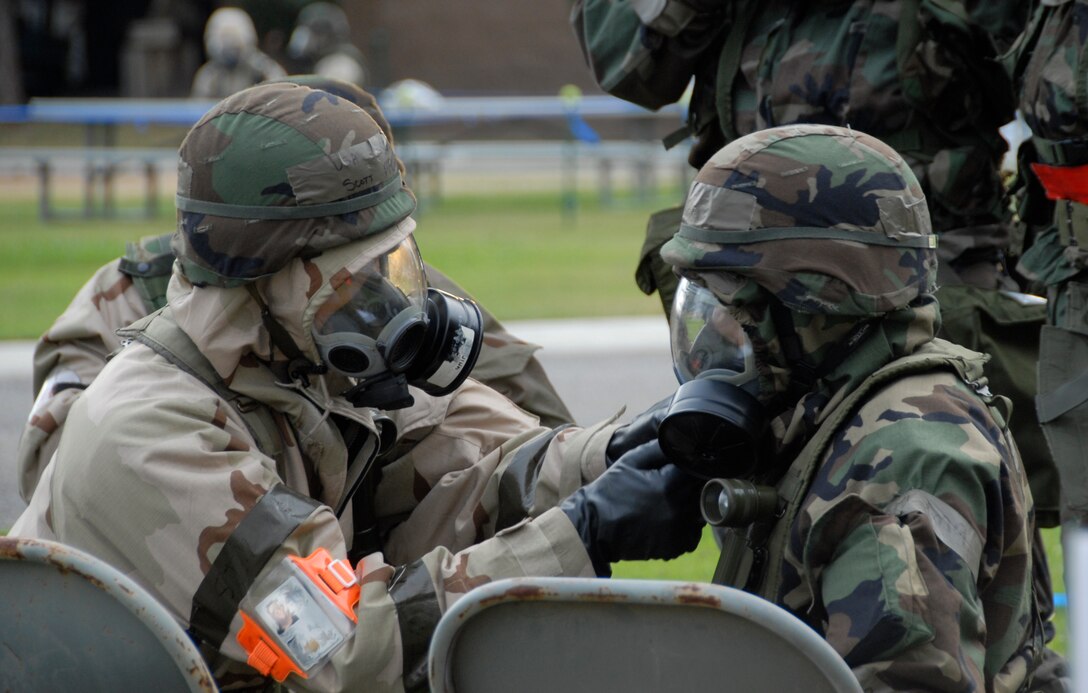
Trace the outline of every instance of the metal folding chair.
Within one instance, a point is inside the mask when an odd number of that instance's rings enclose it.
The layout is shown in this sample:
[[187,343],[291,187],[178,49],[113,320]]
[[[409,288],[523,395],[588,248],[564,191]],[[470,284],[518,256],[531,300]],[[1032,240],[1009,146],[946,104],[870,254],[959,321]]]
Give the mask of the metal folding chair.
[[194,691],[217,691],[216,684],[199,651],[165,608],[133,581],[95,557],[59,543],[0,536],[0,689],[18,691]]
[[860,687],[846,664],[820,636],[782,608],[747,593],[717,585],[659,581],[552,578],[521,578],[496,581],[475,589],[460,599],[440,620],[430,648],[430,685],[435,693],[545,692],[566,691],[693,691],[860,692]]

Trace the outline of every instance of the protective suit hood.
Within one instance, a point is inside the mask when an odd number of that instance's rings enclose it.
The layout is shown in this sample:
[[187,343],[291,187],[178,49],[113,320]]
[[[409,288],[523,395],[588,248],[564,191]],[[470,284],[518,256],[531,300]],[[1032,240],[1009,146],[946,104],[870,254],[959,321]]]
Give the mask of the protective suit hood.
[[[284,362],[288,357],[275,348],[261,317],[261,308],[245,287],[195,286],[179,273],[175,271],[168,288],[168,299],[178,323],[223,378],[229,381],[243,359],[251,357],[267,362]],[[320,355],[311,332],[315,311],[333,290],[329,282],[338,272],[361,265],[388,251],[410,236],[416,225],[409,216],[385,232],[343,245],[308,259],[296,257],[274,275],[255,281],[254,286],[267,305],[274,319],[279,323],[305,356],[315,363],[320,363]]]

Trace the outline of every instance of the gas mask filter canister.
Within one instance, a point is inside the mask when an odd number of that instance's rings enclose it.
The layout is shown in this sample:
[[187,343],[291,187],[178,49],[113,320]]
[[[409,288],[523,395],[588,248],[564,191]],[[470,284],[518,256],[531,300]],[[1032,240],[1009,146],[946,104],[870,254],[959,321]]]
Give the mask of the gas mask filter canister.
[[331,368],[354,380],[356,384],[343,395],[356,406],[392,409],[407,407],[414,403],[407,386],[415,386],[432,395],[440,396],[452,392],[468,377],[482,347],[482,317],[476,304],[426,286],[423,267],[413,240],[408,237],[389,252],[352,271],[332,278],[333,292],[314,314],[312,333],[323,361]]

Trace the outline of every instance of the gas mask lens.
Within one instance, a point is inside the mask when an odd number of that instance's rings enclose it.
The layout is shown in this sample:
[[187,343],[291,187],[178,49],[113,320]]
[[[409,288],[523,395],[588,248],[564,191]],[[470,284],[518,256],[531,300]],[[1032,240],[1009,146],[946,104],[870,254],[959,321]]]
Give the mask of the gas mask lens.
[[658,431],[659,442],[667,457],[678,466],[699,478],[740,477],[749,474],[756,467],[758,446],[765,424],[765,414],[757,397],[758,378],[752,345],[741,325],[711,291],[682,278],[679,284],[671,317],[671,344],[674,369],[681,384]]
[[427,330],[425,299],[426,287],[422,263],[413,240],[409,237],[385,254],[349,272],[344,271],[332,278],[333,292],[315,313],[313,324],[314,338],[324,361],[332,368],[351,378],[363,378],[386,372],[400,373],[407,369],[420,349]]
[[680,383],[691,381],[701,374],[713,374],[732,381],[742,378],[746,380],[756,377],[752,345],[740,324],[718,300],[711,291],[684,278],[680,281],[674,302],[671,319],[671,346],[674,370]]

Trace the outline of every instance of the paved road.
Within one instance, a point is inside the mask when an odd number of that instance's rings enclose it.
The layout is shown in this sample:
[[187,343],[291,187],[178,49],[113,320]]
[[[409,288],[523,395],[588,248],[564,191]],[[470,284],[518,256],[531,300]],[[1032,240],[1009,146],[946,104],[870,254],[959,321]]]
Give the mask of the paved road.
[[[626,404],[626,419],[674,391],[676,385],[669,358],[667,329],[663,317],[643,318],[614,318],[601,320],[531,321],[507,323],[508,330],[520,337],[543,346],[539,356],[558,390],[579,422],[590,423],[609,416]],[[32,344],[25,342],[0,342],[0,505],[0,529],[9,527],[25,507],[16,489],[14,451],[32,403],[30,373]]]

